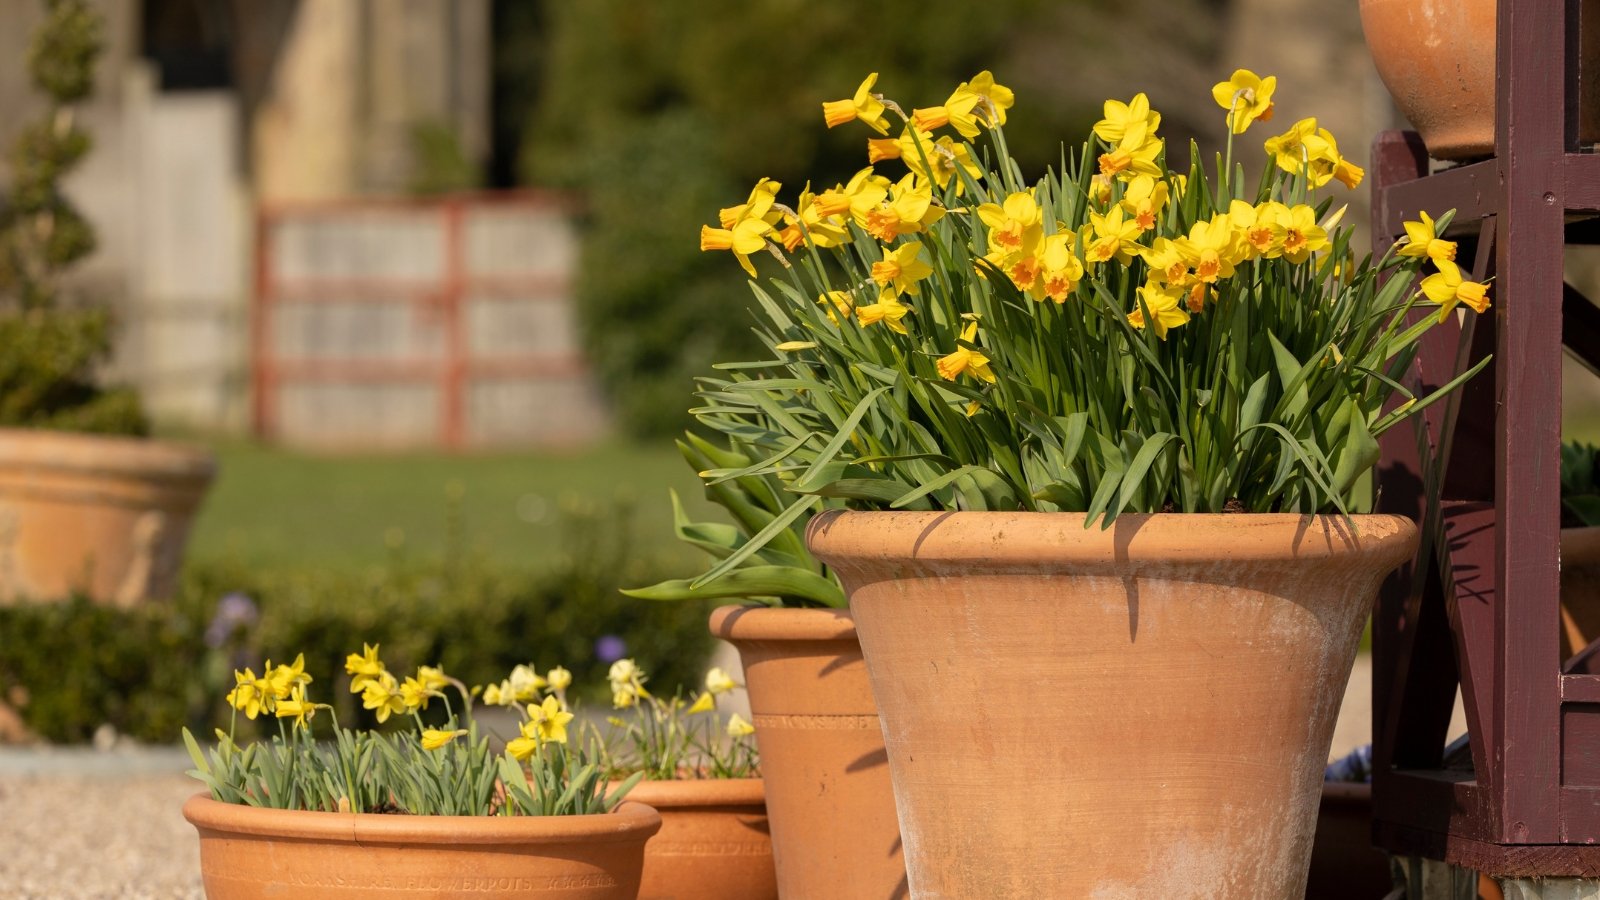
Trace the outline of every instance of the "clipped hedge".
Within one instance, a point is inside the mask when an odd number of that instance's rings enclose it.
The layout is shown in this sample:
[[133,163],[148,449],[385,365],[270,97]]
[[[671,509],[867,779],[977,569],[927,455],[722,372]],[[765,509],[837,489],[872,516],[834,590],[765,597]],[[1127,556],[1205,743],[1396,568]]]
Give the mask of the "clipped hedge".
[[102,723],[141,741],[171,743],[185,724],[201,733],[229,725],[229,710],[220,699],[231,686],[234,667],[289,660],[304,651],[315,699],[335,703],[343,724],[365,721],[344,674],[343,659],[365,641],[379,644],[390,670],[404,675],[422,663],[436,663],[471,685],[500,679],[517,663],[534,663],[541,671],[560,663],[572,671],[580,688],[602,687],[610,659],[597,655],[597,641],[619,639],[659,687],[698,683],[712,642],[706,627],[708,603],[654,604],[622,597],[617,587],[651,582],[665,574],[657,564],[628,555],[621,543],[607,545],[602,534],[588,552],[570,555],[544,573],[509,570],[479,560],[397,561],[362,572],[314,568],[253,571],[227,563],[190,564],[179,597],[125,612],[83,602],[0,607],[0,699],[17,707],[29,729],[56,743],[88,740]]

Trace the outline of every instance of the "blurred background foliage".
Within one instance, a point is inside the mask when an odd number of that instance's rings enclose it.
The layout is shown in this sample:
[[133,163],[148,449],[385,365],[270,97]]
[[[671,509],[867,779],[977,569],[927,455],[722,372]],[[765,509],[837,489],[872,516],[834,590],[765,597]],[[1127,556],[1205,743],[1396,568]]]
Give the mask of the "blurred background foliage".
[[822,187],[844,181],[865,164],[866,127],[824,128],[820,103],[850,96],[867,73],[879,71],[878,90],[909,108],[940,104],[956,84],[987,68],[1019,95],[1007,127],[1008,143],[1026,171],[1039,173],[1060,156],[1061,144],[1081,142],[1104,100],[1146,90],[1165,115],[1162,132],[1181,148],[1193,134],[1213,135],[1218,128],[1205,90],[1215,79],[1224,0],[1015,0],[931,7],[911,0],[888,0],[868,6],[778,0],[754,5],[715,0],[686,4],[656,4],[625,0],[588,0],[570,4],[501,4],[496,13],[499,147],[518,140],[518,177],[526,183],[574,189],[587,199],[578,295],[588,353],[611,396],[622,426],[633,435],[661,436],[686,426],[692,380],[716,359],[743,358],[751,346],[743,272],[723,254],[701,254],[694,222],[714,222],[718,208],[740,203],[761,176],[778,179],[791,199],[809,178]]

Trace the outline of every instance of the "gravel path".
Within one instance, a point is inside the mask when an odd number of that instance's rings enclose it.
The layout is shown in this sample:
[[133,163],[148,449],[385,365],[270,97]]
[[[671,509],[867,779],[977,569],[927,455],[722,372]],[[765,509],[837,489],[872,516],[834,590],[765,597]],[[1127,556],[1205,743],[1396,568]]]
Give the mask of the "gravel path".
[[[169,748],[141,751],[117,750],[103,753],[87,748],[0,749],[0,896],[22,900],[57,900],[61,898],[202,898],[195,830],[180,816],[182,801],[199,789],[198,783],[180,774],[189,765],[181,750]],[[1336,729],[1331,755],[1338,756],[1370,740],[1370,658],[1360,657],[1356,665]],[[1458,709],[1450,734],[1464,730]]]

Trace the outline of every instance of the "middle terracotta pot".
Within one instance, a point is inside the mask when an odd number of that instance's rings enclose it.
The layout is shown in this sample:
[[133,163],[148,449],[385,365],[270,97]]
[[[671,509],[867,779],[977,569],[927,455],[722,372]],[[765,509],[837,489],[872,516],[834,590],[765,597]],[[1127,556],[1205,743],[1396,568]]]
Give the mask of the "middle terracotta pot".
[[645,846],[645,859],[638,900],[777,900],[778,894],[762,778],[740,779],[692,779],[639,782],[627,795],[630,800],[648,805],[661,814],[662,828]]
[[1335,719],[1364,622],[1383,576],[1413,554],[1417,532],[1408,519],[1381,516],[1323,517],[1284,515],[1157,515],[1120,517],[1110,530],[1086,529],[1079,514],[832,512],[814,518],[807,535],[813,553],[837,570],[848,593],[884,729],[912,897],[975,900],[1003,897],[1194,900],[1219,897],[1296,900],[1303,895],[1322,778]]

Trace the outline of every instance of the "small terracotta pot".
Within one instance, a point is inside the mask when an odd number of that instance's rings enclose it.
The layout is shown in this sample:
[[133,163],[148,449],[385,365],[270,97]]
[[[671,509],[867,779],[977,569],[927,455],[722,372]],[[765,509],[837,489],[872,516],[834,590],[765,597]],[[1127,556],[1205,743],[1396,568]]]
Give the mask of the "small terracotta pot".
[[629,800],[644,803],[661,813],[662,830],[647,843],[639,900],[778,900],[778,891],[761,778],[744,779],[708,779],[640,782],[628,794]]
[[183,814],[199,831],[202,875],[208,900],[252,900],[285,897],[307,900],[380,897],[443,898],[467,895],[486,898],[558,898],[562,900],[633,900],[638,894],[646,840],[661,828],[661,817],[647,805],[627,801],[608,815],[531,817],[408,816],[271,810],[218,802],[199,793],[184,804]]
[[715,610],[710,620],[711,632],[740,651],[761,760],[780,894],[787,900],[895,900],[909,896],[888,768],[878,716],[852,619],[847,611],[728,606]]
[[1390,892],[1393,886],[1388,855],[1372,844],[1372,796],[1370,783],[1325,782],[1322,786],[1305,900],[1349,900],[1353,898],[1379,898]]
[[[1445,161],[1489,156],[1494,154],[1496,38],[1496,0],[1360,0],[1360,14],[1365,38],[1379,74],[1401,112],[1419,132],[1431,156]],[[1585,79],[1580,88],[1580,137],[1586,144],[1600,140],[1600,67],[1584,65]],[[1586,15],[1579,50],[1586,63],[1600,58],[1600,17]]]
[[1409,519],[1357,515],[1358,539],[1340,517],[1281,515],[1127,515],[1109,529],[1085,528],[1081,515],[1048,513],[832,512],[813,518],[807,536],[812,553],[836,570],[847,591],[882,720],[913,897],[961,900],[1024,897],[1298,900],[1303,896],[1323,774],[1336,716],[1367,615],[1382,577],[1414,553],[1417,531]]
[[45,431],[0,429],[0,604],[20,599],[50,601],[81,593],[101,603],[128,607],[149,598],[169,596],[174,590],[192,519],[216,469],[213,456],[204,450],[165,442]]
[[1600,637],[1600,526],[1561,529],[1561,577],[1562,659],[1566,660],[1585,649],[1590,642]]

